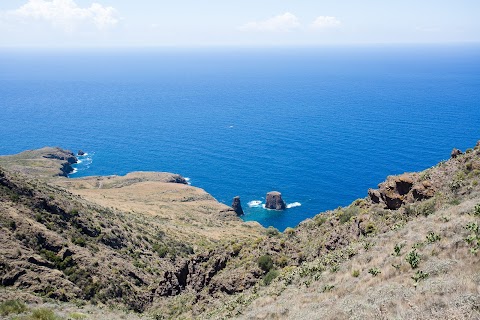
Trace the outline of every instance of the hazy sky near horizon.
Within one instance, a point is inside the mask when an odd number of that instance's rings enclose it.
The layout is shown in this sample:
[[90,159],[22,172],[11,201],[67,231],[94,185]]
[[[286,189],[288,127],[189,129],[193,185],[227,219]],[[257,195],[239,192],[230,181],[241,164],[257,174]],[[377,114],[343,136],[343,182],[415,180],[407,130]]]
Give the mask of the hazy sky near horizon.
[[480,0],[405,0],[401,1],[371,0],[254,0],[206,0],[202,1],[184,0],[166,1],[156,0],[1,0],[0,5],[0,46],[81,47],[100,46],[104,47],[185,46],[315,46],[339,44],[480,42]]

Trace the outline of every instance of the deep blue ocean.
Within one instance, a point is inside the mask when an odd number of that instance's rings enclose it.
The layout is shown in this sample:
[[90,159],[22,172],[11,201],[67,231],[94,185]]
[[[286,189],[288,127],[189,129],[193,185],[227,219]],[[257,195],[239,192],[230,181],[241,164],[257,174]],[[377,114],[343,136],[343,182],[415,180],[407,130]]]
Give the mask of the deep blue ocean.
[[[255,220],[266,226],[274,226],[282,230],[325,210],[347,205],[353,200],[367,195],[367,189],[383,181],[387,175],[425,169],[448,157],[453,146],[464,150],[480,140],[480,46],[468,45],[446,46],[396,46],[246,49],[174,49],[60,50],[0,49],[0,154],[4,155],[45,146],[58,146],[75,151],[81,149],[87,152],[73,176],[124,174],[134,170],[175,172],[189,178],[192,185],[203,188],[218,200],[230,205],[233,197],[239,195],[246,213],[244,220]],[[247,205],[250,201],[264,201],[265,193],[272,190],[280,191],[291,208],[281,213]]]

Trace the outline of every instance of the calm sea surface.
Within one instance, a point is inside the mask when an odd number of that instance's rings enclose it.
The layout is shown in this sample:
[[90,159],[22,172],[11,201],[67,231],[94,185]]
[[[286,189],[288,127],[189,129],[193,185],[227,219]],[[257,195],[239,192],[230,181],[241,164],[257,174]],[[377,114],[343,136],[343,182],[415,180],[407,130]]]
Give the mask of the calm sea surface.
[[[374,187],[388,175],[425,169],[448,157],[453,147],[464,149],[473,146],[480,137],[480,46],[455,46],[351,47],[304,49],[191,49],[75,51],[0,50],[0,154],[11,154],[48,145],[89,152],[72,176],[123,174],[136,170],[170,171],[189,177],[192,185],[203,188],[220,201],[230,205],[233,196],[240,195],[246,214],[244,220],[255,220],[266,226],[274,226],[282,230],[325,210],[347,205],[354,199],[366,196],[368,187]],[[291,208],[283,212],[267,211],[249,201],[264,201],[265,193],[272,190],[280,191]]]

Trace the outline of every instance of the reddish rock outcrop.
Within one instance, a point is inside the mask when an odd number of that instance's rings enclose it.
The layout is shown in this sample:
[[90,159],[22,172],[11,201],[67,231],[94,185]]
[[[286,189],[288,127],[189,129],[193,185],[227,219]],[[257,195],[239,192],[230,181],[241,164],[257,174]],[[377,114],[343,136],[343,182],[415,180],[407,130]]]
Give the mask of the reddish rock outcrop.
[[286,205],[282,198],[281,193],[276,191],[272,191],[267,193],[266,197],[266,201],[265,208],[270,209],[278,210],[282,210],[286,209]]
[[434,196],[436,189],[430,181],[420,181],[418,175],[406,173],[398,176],[389,176],[386,181],[380,184],[378,190],[372,189],[368,190],[369,197],[373,203],[384,203],[388,209],[395,210],[399,209],[404,204],[427,199]]

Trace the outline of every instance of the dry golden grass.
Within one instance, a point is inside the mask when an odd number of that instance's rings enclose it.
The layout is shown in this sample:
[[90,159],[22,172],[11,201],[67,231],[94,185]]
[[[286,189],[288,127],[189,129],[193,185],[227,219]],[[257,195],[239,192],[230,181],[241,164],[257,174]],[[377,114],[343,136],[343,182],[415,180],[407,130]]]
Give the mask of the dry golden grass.
[[151,172],[136,172],[123,176],[93,177],[78,179],[60,179],[56,181],[57,185],[65,187],[71,192],[89,201],[104,207],[112,207],[117,210],[129,213],[139,218],[148,216],[149,221],[157,222],[158,227],[164,232],[179,240],[187,243],[196,244],[203,241],[214,242],[222,240],[244,239],[255,238],[261,235],[263,228],[256,222],[244,223],[237,217],[230,207],[220,203],[202,189],[183,184],[166,182],[172,174]]
[[[470,253],[464,240],[467,235],[465,224],[479,219],[465,212],[472,212],[474,205],[480,202],[480,197],[468,200],[456,206],[441,210],[428,217],[421,217],[407,223],[401,230],[391,231],[367,240],[374,244],[367,250],[361,249],[356,256],[342,264],[337,272],[324,271],[318,281],[313,281],[308,287],[295,285],[286,287],[274,300],[269,296],[258,298],[238,319],[480,319],[480,257]],[[417,269],[412,269],[405,259],[407,253],[412,250],[412,246],[422,242],[418,249],[421,259]],[[418,269],[430,274],[427,278],[416,283],[412,278]],[[426,242],[426,237],[429,232],[435,232],[441,236],[441,240],[433,243]],[[393,256],[394,246],[399,243],[404,243],[400,256]],[[381,273],[374,277],[367,272],[372,268],[378,268]],[[334,285],[333,289],[327,292],[322,292],[326,285]],[[359,270],[360,274],[356,277],[352,277],[353,270]],[[399,265],[398,269],[391,265]]]

